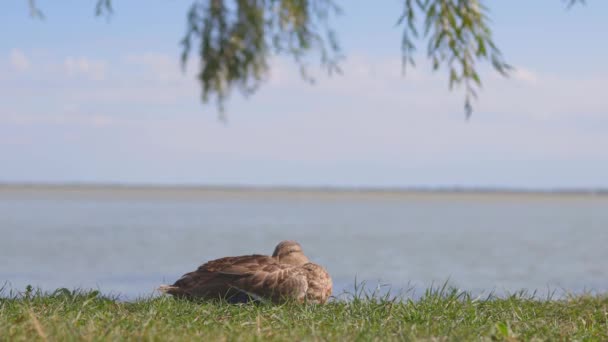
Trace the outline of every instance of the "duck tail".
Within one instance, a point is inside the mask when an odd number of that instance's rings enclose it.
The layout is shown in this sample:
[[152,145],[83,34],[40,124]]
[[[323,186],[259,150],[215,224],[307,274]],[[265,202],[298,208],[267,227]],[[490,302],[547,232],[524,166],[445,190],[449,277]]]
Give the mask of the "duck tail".
[[179,287],[170,285],[161,285],[157,290],[164,294],[169,294],[173,295],[179,292]]

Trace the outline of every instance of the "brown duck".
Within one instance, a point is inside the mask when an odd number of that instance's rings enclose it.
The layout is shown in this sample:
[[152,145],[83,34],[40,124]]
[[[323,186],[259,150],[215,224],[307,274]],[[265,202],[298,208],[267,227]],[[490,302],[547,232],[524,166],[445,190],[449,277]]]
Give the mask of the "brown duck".
[[276,303],[291,300],[299,302],[320,303],[325,303],[331,294],[332,290],[332,281],[326,270],[321,266],[310,262],[304,254],[300,245],[294,241],[282,241],[276,247],[272,256],[258,255],[250,255],[222,258],[210,261],[202,265],[195,271],[186,274],[172,285],[164,285],[160,287],[160,291],[179,297],[190,298],[213,299],[224,298],[231,302],[241,302],[251,298],[257,300],[269,300]]

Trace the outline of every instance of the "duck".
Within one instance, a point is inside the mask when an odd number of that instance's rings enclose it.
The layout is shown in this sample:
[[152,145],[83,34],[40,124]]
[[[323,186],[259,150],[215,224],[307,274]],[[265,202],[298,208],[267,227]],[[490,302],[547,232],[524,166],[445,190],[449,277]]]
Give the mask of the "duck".
[[325,304],[332,294],[332,279],[325,268],[310,261],[304,253],[300,244],[296,241],[288,240],[279,242],[271,256],[256,254],[221,258],[209,261],[200,266],[194,271],[185,274],[172,285],[161,285],[159,291],[180,298],[209,300],[216,299],[224,299],[231,303],[243,303],[251,300],[278,303],[289,301],[305,303]]

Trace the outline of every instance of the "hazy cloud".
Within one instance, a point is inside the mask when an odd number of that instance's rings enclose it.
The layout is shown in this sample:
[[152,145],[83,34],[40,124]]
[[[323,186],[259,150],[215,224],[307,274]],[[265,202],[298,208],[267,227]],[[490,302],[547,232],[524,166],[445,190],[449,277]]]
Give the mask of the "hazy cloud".
[[29,60],[26,56],[21,50],[15,48],[10,51],[10,55],[9,57],[10,63],[13,68],[18,71],[23,71],[29,69],[30,65],[30,61]]
[[22,113],[10,113],[6,114],[0,115],[0,125],[16,125],[20,126],[37,125],[49,125],[53,126],[58,125],[73,125],[96,126],[100,127],[114,124],[118,121],[116,119],[106,115],[75,113],[67,113],[51,114],[47,113],[43,115]]
[[104,61],[91,59],[86,57],[67,57],[64,62],[64,66],[68,76],[83,76],[89,79],[98,81],[99,80],[104,80],[106,77],[106,71],[107,63]]
[[[315,86],[301,80],[298,69],[285,58],[272,61],[270,82],[251,98],[232,97],[227,107],[228,125],[218,124],[215,104],[202,105],[198,97],[199,85],[189,72],[185,77],[181,72],[178,59],[165,54],[143,53],[103,61],[82,57],[59,57],[43,61],[55,67],[44,68],[43,62],[29,56],[38,69],[56,71],[37,73],[36,81],[18,73],[3,85],[7,101],[0,102],[0,133],[4,134],[3,141],[79,163],[80,159],[61,151],[77,147],[83,151],[94,150],[105,155],[109,164],[122,162],[114,154],[119,150],[126,159],[135,156],[148,165],[174,165],[176,170],[192,169],[192,181],[205,182],[204,172],[213,164],[220,174],[236,163],[255,165],[293,163],[304,165],[326,165],[333,170],[335,176],[353,172],[349,165],[362,165],[372,171],[361,171],[357,179],[373,183],[376,175],[371,175],[374,165],[385,165],[385,170],[431,170],[445,166],[453,169],[489,165],[495,160],[523,165],[522,160],[545,160],[567,161],[580,159],[608,161],[608,137],[599,129],[607,124],[608,104],[602,92],[603,75],[547,75],[522,66],[513,78],[502,79],[487,71],[482,76],[485,82],[471,120],[467,123],[464,119],[462,91],[449,92],[446,80],[422,64],[402,77],[400,59],[355,55],[343,64],[344,74],[328,77],[319,72]],[[325,175],[321,173],[311,179],[305,174],[293,174],[304,181],[324,183]],[[4,152],[21,159],[21,150],[7,148]],[[96,155],[83,154],[80,158],[92,163],[97,162]],[[414,174],[404,174],[403,178],[394,177],[395,182],[411,180]],[[175,174],[150,173],[151,179]],[[493,179],[509,178],[507,174],[497,173]],[[269,169],[268,180],[278,175]],[[87,82],[88,79],[104,79],[104,82]],[[70,142],[62,140],[65,135],[70,135]],[[135,174],[142,171],[134,165]]]
[[514,72],[512,74],[512,78],[517,80],[531,84],[536,84],[538,81],[538,75],[534,71],[521,67],[517,67],[519,68],[515,68]]
[[141,75],[147,78],[151,78],[157,81],[164,82],[181,82],[192,79],[197,70],[195,61],[191,58],[188,62],[184,73],[179,57],[167,54],[152,52],[144,52],[146,53],[132,54],[128,55],[123,59],[127,64],[141,67],[144,73]]

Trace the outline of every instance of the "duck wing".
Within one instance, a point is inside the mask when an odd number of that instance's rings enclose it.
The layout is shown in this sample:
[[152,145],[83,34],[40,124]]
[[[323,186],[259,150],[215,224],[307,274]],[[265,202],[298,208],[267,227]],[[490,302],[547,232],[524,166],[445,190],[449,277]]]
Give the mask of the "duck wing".
[[253,267],[253,265],[268,264],[266,263],[277,262],[273,258],[262,255],[245,255],[247,256],[228,257],[212,260],[200,266],[196,271],[190,272],[185,274],[171,286],[160,287],[162,291],[178,297],[194,298],[213,299],[223,298],[227,299],[239,295],[239,291],[231,284],[237,279],[245,274],[224,273],[225,270],[231,269],[237,265],[250,265],[247,267]]
[[255,298],[259,297],[277,302],[292,300],[299,302],[320,303],[325,303],[331,295],[333,286],[331,278],[326,270],[322,266],[312,263],[308,263],[301,266],[297,266],[275,262],[266,263],[236,263],[220,272],[226,275],[234,277],[230,285]]
[[230,282],[231,286],[255,298],[261,298],[270,300],[274,302],[279,302],[287,300],[295,300],[301,302],[305,300],[308,283],[306,271],[300,267],[292,265],[279,263],[273,259],[267,262],[260,262],[257,259],[255,263],[236,263],[220,272],[227,277],[233,277]]

